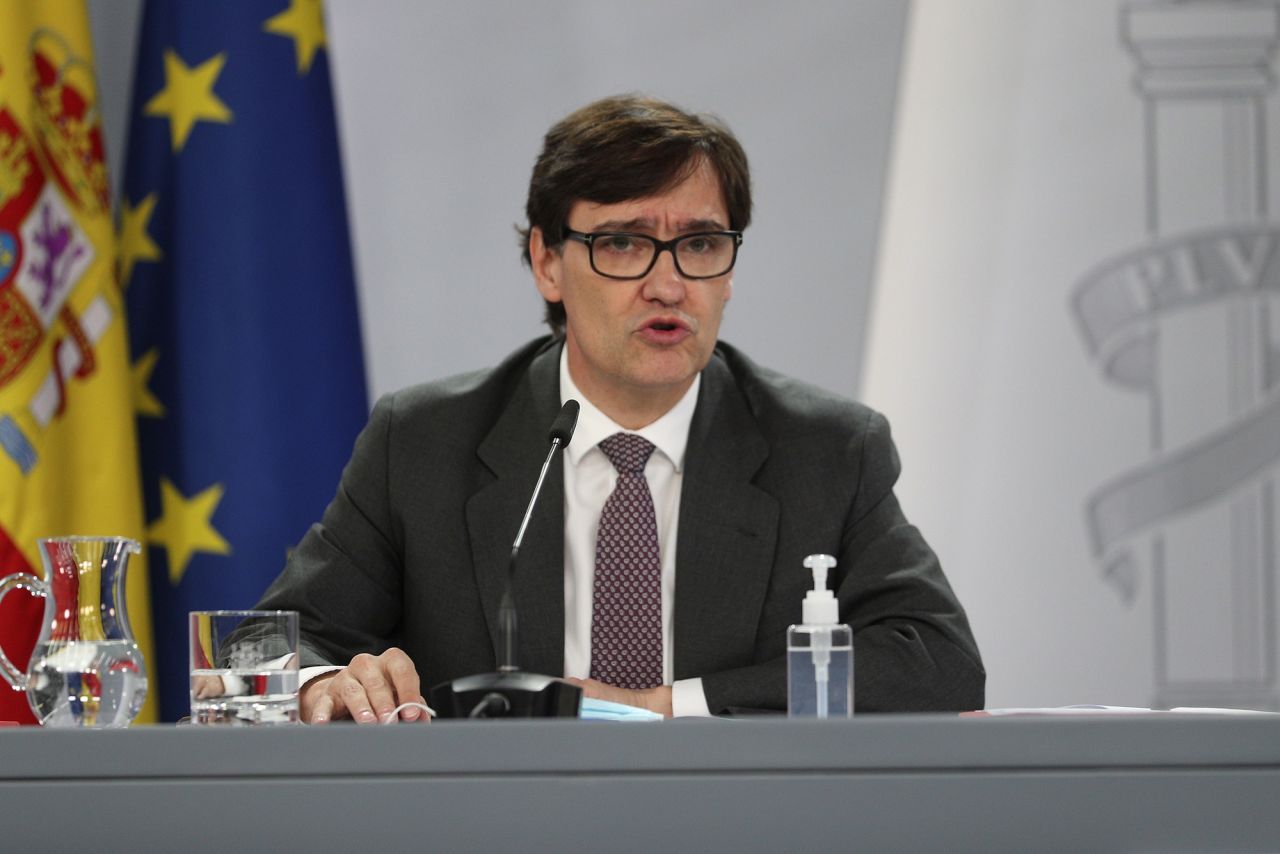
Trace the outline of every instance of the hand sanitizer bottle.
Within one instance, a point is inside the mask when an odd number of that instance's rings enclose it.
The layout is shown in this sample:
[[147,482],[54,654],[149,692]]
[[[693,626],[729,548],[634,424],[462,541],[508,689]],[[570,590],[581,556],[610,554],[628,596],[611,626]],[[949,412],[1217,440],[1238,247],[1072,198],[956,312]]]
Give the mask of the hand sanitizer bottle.
[[826,589],[827,572],[837,564],[831,555],[819,554],[806,557],[802,563],[812,571],[814,586],[807,594],[803,603],[803,623],[789,627],[787,637],[788,673],[788,717],[851,717],[853,708],[853,662],[852,633],[849,626],[838,623],[838,603],[831,590]]

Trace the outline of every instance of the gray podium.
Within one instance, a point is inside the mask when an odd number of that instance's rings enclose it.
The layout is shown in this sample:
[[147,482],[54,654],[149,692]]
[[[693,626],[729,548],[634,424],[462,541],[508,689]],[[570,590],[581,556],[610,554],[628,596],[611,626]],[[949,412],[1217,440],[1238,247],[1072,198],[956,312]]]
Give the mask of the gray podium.
[[782,719],[635,724],[578,722],[448,722],[426,726],[228,729],[158,726],[103,732],[0,729],[0,851],[340,851],[364,854],[386,851],[827,851],[1280,851],[1280,718],[968,718],[888,715],[835,722],[792,722]]

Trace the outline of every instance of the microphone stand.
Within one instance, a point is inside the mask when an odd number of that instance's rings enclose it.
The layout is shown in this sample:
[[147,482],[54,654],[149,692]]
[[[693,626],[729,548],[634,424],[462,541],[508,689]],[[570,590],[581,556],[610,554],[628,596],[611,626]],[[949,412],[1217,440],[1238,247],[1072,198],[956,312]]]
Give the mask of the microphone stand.
[[429,691],[429,703],[441,718],[556,717],[577,717],[581,698],[581,689],[556,677],[520,671],[516,663],[517,616],[512,590],[517,558],[527,528],[551,463],[557,451],[569,443],[575,428],[579,409],[578,401],[570,400],[565,403],[550,430],[551,447],[543,464],[510,553],[506,583],[498,610],[498,669],[494,672],[463,677],[434,687]]

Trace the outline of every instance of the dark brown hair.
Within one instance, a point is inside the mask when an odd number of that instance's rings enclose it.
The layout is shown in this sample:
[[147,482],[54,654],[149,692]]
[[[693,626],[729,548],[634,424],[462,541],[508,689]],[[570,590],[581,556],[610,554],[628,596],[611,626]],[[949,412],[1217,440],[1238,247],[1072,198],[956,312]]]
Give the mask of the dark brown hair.
[[[526,207],[528,226],[519,230],[525,264],[531,263],[529,240],[531,228],[539,227],[548,248],[562,246],[569,209],[578,200],[609,204],[652,196],[679,184],[706,159],[718,176],[732,230],[744,230],[749,223],[752,208],[747,155],[726,125],[711,116],[689,114],[670,104],[640,95],[624,95],[601,99],[568,115],[549,130],[532,172]],[[557,337],[564,335],[565,311],[562,303],[547,302],[545,319]]]

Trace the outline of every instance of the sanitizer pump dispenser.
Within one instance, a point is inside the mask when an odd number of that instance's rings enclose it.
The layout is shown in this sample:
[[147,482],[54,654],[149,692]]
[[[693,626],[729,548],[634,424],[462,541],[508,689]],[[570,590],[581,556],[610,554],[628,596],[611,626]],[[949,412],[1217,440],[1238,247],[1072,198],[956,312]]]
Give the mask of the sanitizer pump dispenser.
[[788,673],[788,717],[826,718],[851,716],[853,709],[853,653],[851,628],[839,623],[838,603],[832,591],[826,588],[828,573],[836,564],[835,557],[823,554],[807,556],[802,563],[812,571],[813,587],[803,600],[802,623],[789,627],[787,637]]

